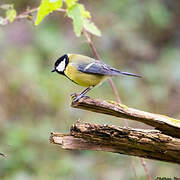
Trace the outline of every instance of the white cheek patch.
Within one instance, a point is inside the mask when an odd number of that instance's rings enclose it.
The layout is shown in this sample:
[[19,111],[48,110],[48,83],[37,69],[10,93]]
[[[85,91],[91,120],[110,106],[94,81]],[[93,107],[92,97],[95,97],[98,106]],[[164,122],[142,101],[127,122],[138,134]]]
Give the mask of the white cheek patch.
[[64,59],[56,68],[59,72],[63,72],[65,70],[66,62],[65,63],[66,59]]

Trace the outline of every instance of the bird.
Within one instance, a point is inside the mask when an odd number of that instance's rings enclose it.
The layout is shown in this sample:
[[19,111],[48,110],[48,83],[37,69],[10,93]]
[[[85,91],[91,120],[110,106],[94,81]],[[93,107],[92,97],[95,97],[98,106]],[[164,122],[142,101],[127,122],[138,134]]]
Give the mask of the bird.
[[79,94],[79,95],[75,97],[73,101],[76,102],[81,98],[94,87],[99,85],[105,80],[110,77],[114,76],[125,75],[141,78],[141,76],[133,73],[126,72],[120,71],[104,63],[103,62],[90,57],[78,54],[64,54],[64,55],[58,58],[55,63],[54,66],[53,70],[50,72],[57,72],[57,73],[65,76],[70,80],[75,83],[81,86],[86,87],[86,89]]

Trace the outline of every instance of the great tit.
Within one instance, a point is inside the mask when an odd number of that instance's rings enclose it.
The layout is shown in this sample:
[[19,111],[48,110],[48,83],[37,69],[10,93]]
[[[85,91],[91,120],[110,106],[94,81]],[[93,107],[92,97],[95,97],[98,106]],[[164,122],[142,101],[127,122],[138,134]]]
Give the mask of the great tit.
[[82,97],[89,91],[94,87],[100,84],[106,79],[109,77],[120,75],[125,75],[137,77],[142,77],[133,73],[123,72],[111,67],[108,65],[102,62],[89,57],[77,54],[66,54],[57,59],[54,65],[54,69],[50,72],[56,72],[65,76],[73,82],[81,86],[87,87],[84,91],[80,93],[80,95],[75,98],[74,101],[75,102],[79,100]]

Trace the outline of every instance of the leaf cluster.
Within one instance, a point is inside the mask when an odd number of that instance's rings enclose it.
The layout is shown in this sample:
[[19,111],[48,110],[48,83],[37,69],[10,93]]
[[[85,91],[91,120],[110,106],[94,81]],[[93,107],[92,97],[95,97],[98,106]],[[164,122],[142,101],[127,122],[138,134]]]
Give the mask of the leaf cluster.
[[58,11],[65,3],[65,7],[66,15],[67,16],[73,20],[73,28],[76,35],[77,36],[79,37],[80,36],[83,29],[84,28],[89,32],[95,35],[100,36],[101,36],[101,32],[91,20],[91,16],[90,12],[85,9],[84,5],[78,2],[78,0],[64,0],[66,1],[60,0],[42,0],[40,5],[35,23],[35,25],[37,25],[48,15],[54,11]]

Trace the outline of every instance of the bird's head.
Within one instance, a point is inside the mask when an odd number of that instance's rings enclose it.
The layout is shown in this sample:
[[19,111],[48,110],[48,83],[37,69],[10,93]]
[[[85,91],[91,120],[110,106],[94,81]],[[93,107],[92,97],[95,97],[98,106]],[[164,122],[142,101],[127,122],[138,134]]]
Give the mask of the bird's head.
[[55,62],[53,70],[50,72],[56,72],[60,74],[64,74],[64,72],[66,68],[67,64],[68,66],[69,60],[68,55],[66,54],[60,57],[60,58],[55,61],[57,62]]

